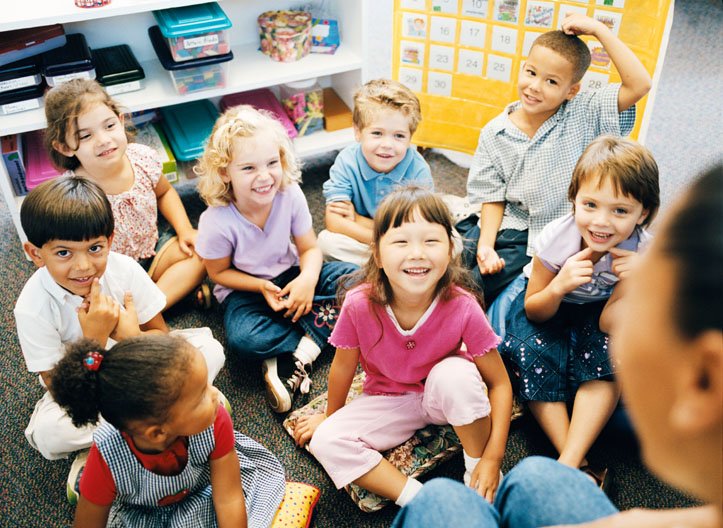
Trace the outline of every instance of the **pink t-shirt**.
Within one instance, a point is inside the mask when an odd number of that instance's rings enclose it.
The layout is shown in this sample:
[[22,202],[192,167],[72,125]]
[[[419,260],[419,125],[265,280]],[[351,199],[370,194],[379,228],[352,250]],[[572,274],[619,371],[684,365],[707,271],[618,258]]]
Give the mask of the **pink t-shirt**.
[[[457,355],[470,359],[482,355],[499,344],[500,338],[494,333],[482,309],[472,295],[458,287],[454,287],[454,295],[448,302],[437,298],[411,331],[402,330],[386,307],[372,303],[368,297],[369,285],[360,285],[350,291],[345,298],[340,315],[328,342],[338,348],[359,348],[361,365],[366,374],[364,392],[368,394],[397,394],[423,391],[425,381],[431,369],[444,358]],[[460,348],[463,342],[467,350]]]
[[[155,256],[155,247],[158,240],[157,214],[157,201],[155,193],[155,188],[162,174],[161,164],[155,152],[149,147],[136,143],[132,143],[127,146],[126,154],[130,161],[135,177],[134,183],[130,189],[117,195],[107,195],[113,211],[115,223],[114,237],[111,250],[131,257],[138,260]],[[73,174],[73,171],[66,171],[66,175]]]

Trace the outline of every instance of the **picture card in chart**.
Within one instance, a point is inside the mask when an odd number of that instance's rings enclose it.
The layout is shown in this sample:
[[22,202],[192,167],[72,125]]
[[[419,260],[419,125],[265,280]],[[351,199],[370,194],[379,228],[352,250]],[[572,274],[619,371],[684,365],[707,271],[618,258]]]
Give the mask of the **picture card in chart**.
[[404,37],[421,38],[425,38],[427,31],[427,17],[423,15],[414,13],[404,13],[402,17],[402,34]]
[[524,23],[526,26],[544,28],[552,28],[554,20],[555,5],[550,2],[537,2],[531,1],[527,3]]
[[593,18],[601,22],[607,26],[615,35],[618,35],[621,21],[622,21],[622,13],[618,13],[607,11],[600,10],[596,10]]
[[569,5],[565,4],[561,4],[559,8],[558,17],[558,21],[556,29],[561,29],[562,23],[567,14],[581,14],[587,16],[588,12],[587,7],[582,7]]
[[401,8],[405,9],[422,10],[422,11],[426,10],[426,0],[401,0],[400,4]]
[[519,0],[494,0],[494,20],[501,22],[518,23],[519,11],[520,4]]
[[400,47],[401,53],[400,59],[401,63],[411,65],[420,66],[424,66],[424,49],[425,47],[423,43],[408,41],[401,41]]

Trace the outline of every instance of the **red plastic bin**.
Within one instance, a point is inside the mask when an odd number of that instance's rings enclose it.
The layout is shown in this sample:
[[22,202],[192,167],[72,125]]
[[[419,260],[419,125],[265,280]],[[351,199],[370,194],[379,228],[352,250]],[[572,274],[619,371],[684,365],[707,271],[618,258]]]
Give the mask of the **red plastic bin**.
[[52,164],[47,154],[43,145],[42,131],[37,130],[25,133],[23,139],[23,149],[25,157],[26,181],[26,188],[30,190],[45,181],[61,175]]
[[294,125],[288,117],[280,103],[271,90],[264,88],[254,90],[231,94],[222,97],[220,101],[220,107],[222,112],[230,107],[245,104],[251,105],[258,109],[264,109],[270,111],[284,127],[291,139],[297,137],[298,133]]

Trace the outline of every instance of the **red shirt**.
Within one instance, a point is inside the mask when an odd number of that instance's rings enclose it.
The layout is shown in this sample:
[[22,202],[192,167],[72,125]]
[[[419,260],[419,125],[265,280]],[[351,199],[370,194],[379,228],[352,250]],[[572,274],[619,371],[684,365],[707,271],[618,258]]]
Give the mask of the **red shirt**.
[[[116,487],[110,469],[95,444],[92,444],[80,482],[80,493],[85,499],[94,504],[102,506],[111,505],[116,496]],[[183,471],[188,460],[188,437],[179,437],[174,443],[161,453],[149,454],[140,452],[134,444],[131,437],[122,431],[121,433],[134,455],[145,468],[157,474],[169,476],[176,475]],[[214,424],[214,433],[215,447],[209,456],[211,460],[223,457],[234,448],[235,442],[232,420],[224,406],[220,404]]]

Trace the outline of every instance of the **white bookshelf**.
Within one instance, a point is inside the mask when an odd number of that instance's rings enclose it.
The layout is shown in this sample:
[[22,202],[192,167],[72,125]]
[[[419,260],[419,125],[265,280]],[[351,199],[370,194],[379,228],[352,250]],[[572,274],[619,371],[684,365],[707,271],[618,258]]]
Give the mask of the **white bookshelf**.
[[[258,52],[257,16],[266,10],[287,9],[295,4],[290,0],[221,0],[220,5],[234,24],[228,33],[235,58],[230,63],[225,87],[182,95],[177,94],[169,74],[156,58],[147,33],[148,26],[156,25],[151,10],[205,3],[199,0],[114,0],[106,7],[85,9],[74,7],[72,0],[37,0],[32,3],[10,2],[3,6],[0,32],[58,23],[63,23],[66,34],[83,33],[92,49],[125,43],[129,45],[143,67],[146,77],[143,90],[114,96],[129,112],[172,105],[207,98],[216,101],[223,95],[264,87],[274,87],[283,83],[318,77],[322,86],[331,86],[351,108],[353,91],[365,81],[368,61],[365,55],[365,25],[370,19],[371,0],[332,0],[327,3],[331,16],[339,21],[342,44],[333,55],[311,54],[297,62],[281,64]],[[308,158],[346,146],[354,141],[352,129],[333,132],[318,132],[294,140],[299,157]],[[0,117],[0,135],[16,134],[44,128],[46,124],[43,108]],[[19,208],[22,198],[15,196],[4,164],[0,161],[0,189],[7,204],[21,241],[26,240],[19,221]]]

